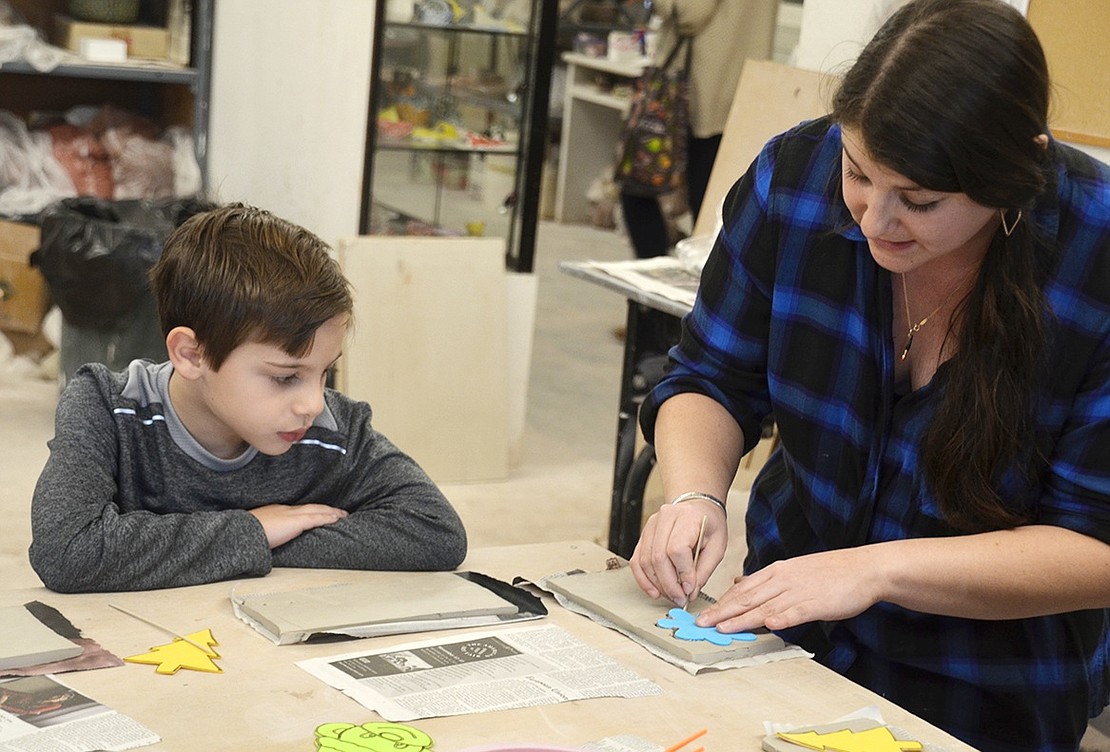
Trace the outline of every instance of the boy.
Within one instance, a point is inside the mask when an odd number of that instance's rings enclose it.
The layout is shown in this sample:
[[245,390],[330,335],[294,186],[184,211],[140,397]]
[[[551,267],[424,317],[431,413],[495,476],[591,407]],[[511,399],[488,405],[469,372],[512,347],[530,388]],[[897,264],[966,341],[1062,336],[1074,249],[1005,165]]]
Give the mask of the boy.
[[353,308],[349,285],[319,237],[261,210],[236,204],[189,218],[168,238],[161,259],[151,271],[151,283],[170,359],[162,364],[135,360],[124,373],[111,373],[104,365],[90,364],[77,371],[60,398],[50,456],[37,484],[32,505],[31,565],[48,588],[62,592],[135,590],[183,586],[232,578],[266,575],[273,566],[402,570],[443,570],[456,568],[466,554],[466,535],[455,511],[419,466],[371,427],[371,408],[324,387],[327,370],[338,360]]

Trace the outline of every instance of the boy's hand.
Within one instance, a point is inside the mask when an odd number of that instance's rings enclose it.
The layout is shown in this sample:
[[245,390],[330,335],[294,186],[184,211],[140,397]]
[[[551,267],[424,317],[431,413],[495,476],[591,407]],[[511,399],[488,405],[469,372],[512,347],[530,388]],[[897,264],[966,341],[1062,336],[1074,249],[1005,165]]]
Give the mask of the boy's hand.
[[305,531],[335,522],[346,517],[348,513],[344,510],[321,504],[287,505],[272,504],[249,510],[263,526],[270,549],[274,549],[295,538]]

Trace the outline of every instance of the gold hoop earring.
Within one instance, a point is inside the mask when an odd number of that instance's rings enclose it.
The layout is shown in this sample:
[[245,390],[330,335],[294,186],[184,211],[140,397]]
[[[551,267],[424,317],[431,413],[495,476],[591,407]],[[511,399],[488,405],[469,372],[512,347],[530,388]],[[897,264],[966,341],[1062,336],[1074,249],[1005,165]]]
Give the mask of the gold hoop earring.
[[1007,225],[1006,216],[1006,211],[1002,209],[999,210],[1002,227],[1005,237],[1010,237],[1016,228],[1022,217],[1022,210],[1019,209],[1016,217],[1012,224]]

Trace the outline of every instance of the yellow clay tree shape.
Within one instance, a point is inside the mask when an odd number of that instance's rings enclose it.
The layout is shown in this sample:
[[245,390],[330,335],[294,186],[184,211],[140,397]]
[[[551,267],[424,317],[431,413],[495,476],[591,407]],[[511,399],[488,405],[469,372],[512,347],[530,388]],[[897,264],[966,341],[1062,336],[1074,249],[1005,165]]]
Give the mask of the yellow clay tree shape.
[[156,674],[174,674],[181,668],[197,671],[219,673],[223,670],[212,660],[221,656],[211,647],[218,644],[209,629],[187,635],[188,639],[200,645],[207,646],[207,650],[201,650],[198,646],[179,638],[170,643],[153,647],[147,653],[124,658],[126,662],[157,665]]
[[823,734],[812,731],[797,733],[779,732],[778,737],[809,749],[831,752],[920,752],[923,748],[921,742],[897,740],[887,726],[881,726],[863,731],[855,732],[847,729]]

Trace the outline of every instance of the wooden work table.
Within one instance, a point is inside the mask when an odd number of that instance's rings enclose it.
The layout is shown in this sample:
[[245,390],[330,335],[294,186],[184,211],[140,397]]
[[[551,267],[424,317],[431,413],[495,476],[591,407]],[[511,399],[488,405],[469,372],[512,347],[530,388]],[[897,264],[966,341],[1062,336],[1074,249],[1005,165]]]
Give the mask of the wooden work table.
[[[169,590],[128,593],[65,595],[38,588],[3,591],[0,606],[39,600],[61,611],[78,629],[119,657],[136,655],[173,638],[109,606],[115,604],[185,634],[210,628],[218,641],[220,675],[183,670],[174,675],[158,675],[150,665],[127,664],[123,667],[61,674],[58,678],[91,698],[146,725],[164,740],[150,749],[186,752],[253,749],[312,752],[316,726],[336,722],[359,724],[382,719],[293,664],[298,660],[389,646],[448,634],[439,632],[310,645],[275,646],[234,616],[228,594],[233,585],[240,592],[258,592],[350,582],[361,574],[349,571],[280,569],[263,578]],[[514,626],[556,624],[664,689],[663,695],[631,699],[595,699],[507,711],[411,721],[435,740],[435,752],[455,752],[470,746],[498,742],[537,742],[571,747],[609,736],[632,734],[667,746],[706,726],[710,732],[700,740],[707,752],[759,750],[765,720],[802,725],[824,723],[868,705],[878,705],[886,722],[924,741],[955,751],[970,748],[873,693],[804,658],[758,666],[692,675],[654,656],[627,637],[563,609],[545,595],[550,617]],[[518,576],[530,579],[575,568],[601,570],[612,554],[591,542],[563,542],[474,549],[461,567],[509,581]]]

